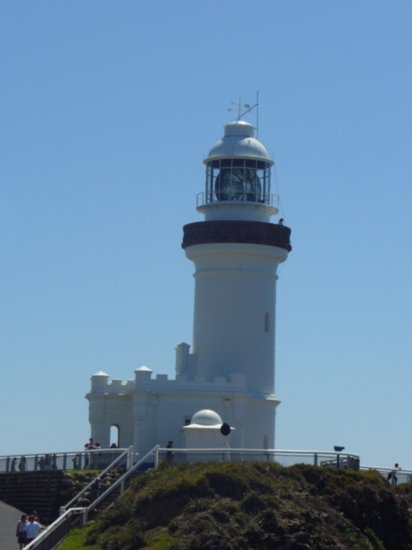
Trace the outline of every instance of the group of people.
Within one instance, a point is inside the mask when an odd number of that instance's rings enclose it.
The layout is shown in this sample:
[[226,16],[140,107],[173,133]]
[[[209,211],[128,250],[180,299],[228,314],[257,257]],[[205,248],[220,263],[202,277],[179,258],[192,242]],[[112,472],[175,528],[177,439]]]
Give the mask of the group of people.
[[16,535],[20,550],[21,549],[34,540],[39,534],[42,527],[36,512],[35,511],[28,516],[25,514],[22,515],[20,520],[17,525],[16,530]]
[[57,455],[55,454],[52,455],[46,454],[39,459],[35,467],[39,469],[40,471],[55,470],[57,469]]
[[[56,454],[46,454],[39,458],[35,457],[34,464],[34,471],[35,470],[45,471],[58,469],[57,461],[58,459]],[[7,471],[14,472],[18,471],[21,472],[25,472],[33,467],[29,468],[28,467],[27,461],[25,456],[21,456],[19,461],[17,457],[12,458],[10,462],[7,466]],[[85,443],[84,447],[85,451],[102,449],[100,443],[91,438]],[[77,453],[72,459],[73,465],[73,469],[79,469],[82,461],[82,457],[81,453]],[[109,448],[117,448],[117,443],[112,443]],[[88,464],[87,455],[85,459],[86,467]]]
[[[39,459],[35,458],[34,467],[35,470],[39,469],[40,471],[49,470],[57,470],[57,454],[46,454]],[[19,472],[24,472],[28,470],[27,461],[25,456],[22,456],[17,465],[17,458],[15,457],[11,459],[10,466],[10,471],[15,473],[18,469]]]
[[[26,457],[24,456],[22,456],[18,464],[18,470],[21,472],[23,472],[27,470],[27,466]],[[16,470],[17,458],[15,457],[11,460],[10,467],[10,471],[15,472]]]
[[97,440],[96,443],[93,438],[89,438],[88,442],[84,445],[84,448],[87,450],[91,450],[100,449],[100,444]]

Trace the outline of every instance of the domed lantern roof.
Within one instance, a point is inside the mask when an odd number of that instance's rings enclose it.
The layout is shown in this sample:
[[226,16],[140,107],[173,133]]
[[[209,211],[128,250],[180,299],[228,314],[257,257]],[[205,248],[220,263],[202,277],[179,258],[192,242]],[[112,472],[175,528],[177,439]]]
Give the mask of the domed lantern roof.
[[254,129],[253,125],[243,120],[237,120],[225,125],[224,137],[217,142],[210,150],[208,155],[204,160],[205,165],[214,160],[232,158],[239,158],[260,160],[272,165],[273,163],[264,145],[258,139],[254,137]]

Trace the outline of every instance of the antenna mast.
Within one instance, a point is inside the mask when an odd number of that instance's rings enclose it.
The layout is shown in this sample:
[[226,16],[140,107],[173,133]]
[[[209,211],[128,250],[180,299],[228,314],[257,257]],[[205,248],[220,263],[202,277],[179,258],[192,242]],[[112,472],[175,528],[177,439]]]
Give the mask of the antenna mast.
[[256,137],[259,138],[259,91],[257,91],[256,94]]
[[256,132],[257,138],[259,131],[259,90],[256,93],[256,104],[252,105],[246,103],[242,105],[241,97],[239,97],[237,106],[235,102],[231,102],[231,107],[227,108],[230,113],[236,110],[238,115],[236,120],[240,120],[247,114],[255,109],[256,109]]

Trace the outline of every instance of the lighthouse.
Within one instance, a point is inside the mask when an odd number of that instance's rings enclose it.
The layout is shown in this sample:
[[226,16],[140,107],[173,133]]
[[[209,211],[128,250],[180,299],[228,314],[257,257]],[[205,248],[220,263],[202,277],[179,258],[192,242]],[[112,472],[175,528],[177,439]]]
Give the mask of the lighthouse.
[[249,447],[274,447],[275,409],[279,402],[275,395],[275,315],[277,266],[286,260],[290,249],[290,229],[282,224],[271,222],[271,218],[278,213],[270,187],[272,161],[265,147],[254,135],[254,127],[246,121],[239,119],[225,126],[224,135],[211,149],[204,162],[206,166],[205,190],[198,196],[197,210],[204,215],[204,221],[184,225],[183,247],[187,256],[195,265],[195,291],[192,351],[195,361],[197,375],[210,379],[217,376],[229,378],[240,375],[245,378],[248,401],[248,410],[242,443]]
[[255,136],[255,128],[240,117],[224,127],[224,135],[210,150],[204,162],[206,168],[204,190],[197,195],[197,209],[204,219],[184,226],[182,248],[194,267],[195,288],[192,345],[182,342],[176,346],[175,377],[171,378],[164,374],[153,375],[151,367],[146,365],[135,368],[133,380],[109,379],[109,374],[99,371],[91,377],[91,389],[87,395],[92,438],[109,447],[114,429],[116,435],[115,443],[122,447],[133,445],[138,453],[144,454],[156,445],[173,439],[175,447],[182,447],[199,434],[221,438],[216,419],[233,428],[230,444],[234,448],[262,449],[275,447],[275,413],[279,401],[275,393],[275,315],[277,268],[287,257],[290,250],[290,228],[271,219],[279,213],[271,190],[271,169],[273,162],[264,146]]

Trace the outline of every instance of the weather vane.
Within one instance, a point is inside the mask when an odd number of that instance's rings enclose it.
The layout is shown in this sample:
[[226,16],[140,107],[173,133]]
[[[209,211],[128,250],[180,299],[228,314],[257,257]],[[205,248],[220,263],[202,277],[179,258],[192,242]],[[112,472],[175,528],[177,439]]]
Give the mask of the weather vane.
[[229,112],[237,112],[237,120],[241,120],[245,115],[255,109],[256,115],[256,133],[258,137],[259,115],[259,93],[257,90],[256,95],[256,100],[255,104],[251,105],[247,103],[242,104],[241,96],[239,97],[238,102],[231,102],[231,106],[228,109]]

